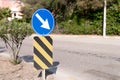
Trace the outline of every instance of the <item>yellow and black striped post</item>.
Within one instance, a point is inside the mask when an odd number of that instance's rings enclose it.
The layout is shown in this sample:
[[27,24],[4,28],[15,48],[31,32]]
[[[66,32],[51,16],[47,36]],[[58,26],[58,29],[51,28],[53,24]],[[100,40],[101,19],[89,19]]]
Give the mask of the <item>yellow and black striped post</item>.
[[33,57],[34,59],[34,67],[36,70],[43,69],[48,69],[51,65],[52,67],[53,61],[53,41],[51,37],[49,36],[35,36],[33,41],[34,53]]

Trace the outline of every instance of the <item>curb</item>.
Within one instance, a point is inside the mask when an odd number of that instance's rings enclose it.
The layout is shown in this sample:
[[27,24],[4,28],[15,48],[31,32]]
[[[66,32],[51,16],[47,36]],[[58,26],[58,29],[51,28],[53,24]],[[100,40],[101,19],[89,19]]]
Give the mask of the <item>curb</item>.
[[[100,38],[113,39],[120,39],[120,36],[108,36],[104,37],[99,35],[72,35],[60,34],[50,34],[50,36],[57,37],[55,36],[60,37],[62,36],[67,37],[81,37],[86,38],[84,37],[93,38]],[[29,37],[39,36],[41,35],[35,34],[33,34]]]

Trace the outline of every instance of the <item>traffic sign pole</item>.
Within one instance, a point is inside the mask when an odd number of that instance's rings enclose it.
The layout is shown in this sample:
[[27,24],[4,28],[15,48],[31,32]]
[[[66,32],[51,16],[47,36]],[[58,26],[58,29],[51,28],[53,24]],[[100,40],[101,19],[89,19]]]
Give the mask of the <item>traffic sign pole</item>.
[[45,70],[46,69],[42,70],[42,79],[45,80],[46,80]]

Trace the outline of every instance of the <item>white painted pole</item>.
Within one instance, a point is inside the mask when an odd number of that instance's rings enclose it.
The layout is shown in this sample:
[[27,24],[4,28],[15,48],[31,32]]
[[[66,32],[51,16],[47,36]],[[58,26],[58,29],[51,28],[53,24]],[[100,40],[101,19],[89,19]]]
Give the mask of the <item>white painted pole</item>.
[[107,2],[108,1],[104,0],[104,10],[103,23],[103,37],[106,37],[106,12]]
[[42,80],[46,80],[45,77],[45,70],[46,69],[42,70]]

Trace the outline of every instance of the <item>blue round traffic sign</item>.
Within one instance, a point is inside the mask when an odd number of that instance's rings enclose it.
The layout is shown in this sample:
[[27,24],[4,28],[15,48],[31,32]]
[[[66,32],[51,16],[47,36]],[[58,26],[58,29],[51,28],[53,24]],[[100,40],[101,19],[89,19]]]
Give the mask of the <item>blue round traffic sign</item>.
[[37,12],[36,10],[32,16],[32,21],[31,22],[33,30],[38,34],[43,36],[47,35],[52,32],[53,29],[55,24],[54,18],[52,14],[49,10],[45,9],[41,8],[43,9],[38,9]]

